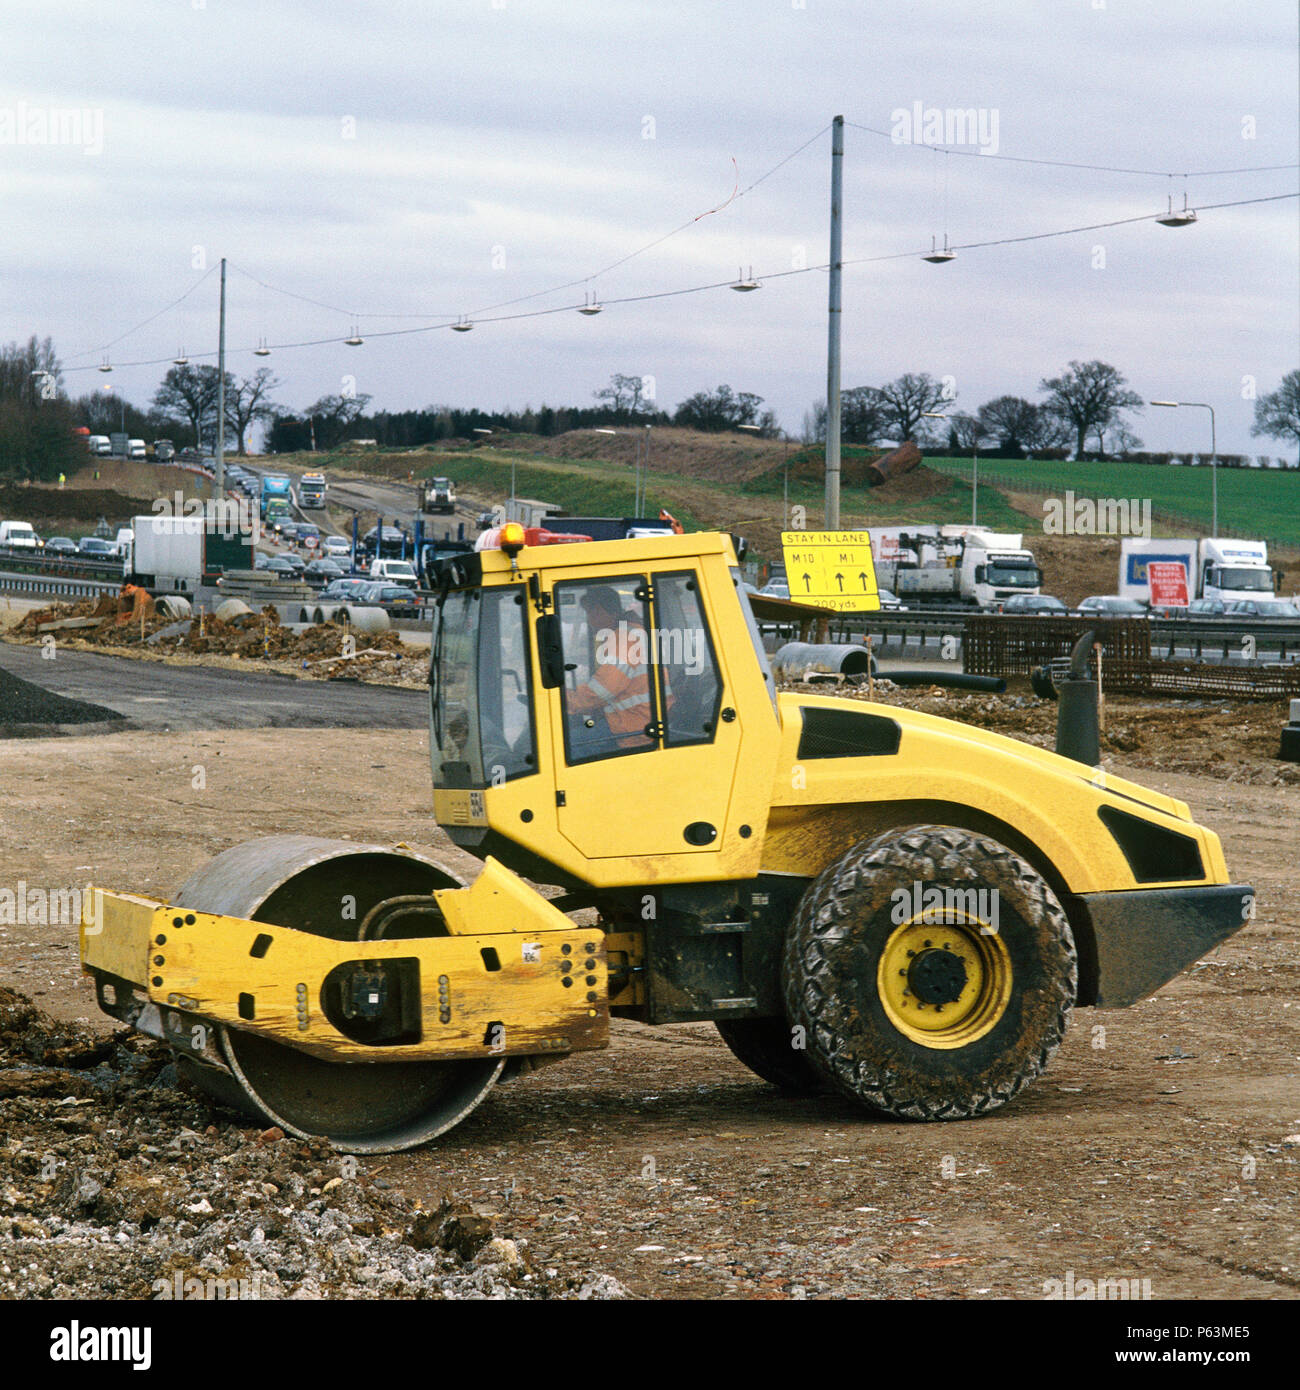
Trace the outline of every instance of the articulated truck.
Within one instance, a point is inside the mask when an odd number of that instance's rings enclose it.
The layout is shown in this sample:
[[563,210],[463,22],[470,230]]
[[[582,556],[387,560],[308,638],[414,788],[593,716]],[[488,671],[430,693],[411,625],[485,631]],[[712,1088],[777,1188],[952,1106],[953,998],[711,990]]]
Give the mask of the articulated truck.
[[1022,546],[1022,534],[989,532],[975,527],[947,525],[875,528],[868,528],[878,584],[890,590],[910,606],[972,606],[994,609],[1014,594],[1038,594],[1043,579],[1032,552]]
[[1188,599],[1216,599],[1228,602],[1274,595],[1275,587],[1274,573],[1267,561],[1266,542],[1219,538],[1198,540],[1190,538],[1170,539],[1124,538],[1121,543],[1118,595],[1146,602],[1151,597],[1147,567],[1152,562],[1174,562],[1182,565],[1187,574]]

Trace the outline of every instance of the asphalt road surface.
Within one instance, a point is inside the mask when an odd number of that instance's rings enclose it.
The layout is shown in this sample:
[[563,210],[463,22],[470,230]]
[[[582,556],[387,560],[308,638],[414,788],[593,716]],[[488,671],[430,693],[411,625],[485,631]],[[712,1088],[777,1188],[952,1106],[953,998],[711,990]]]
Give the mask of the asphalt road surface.
[[[86,701],[116,711],[134,728],[156,730],[288,728],[350,728],[423,729],[428,721],[426,697],[423,692],[340,681],[307,681],[279,675],[161,664],[83,652],[59,651],[54,659],[43,659],[40,648],[0,643],[0,669],[68,698]],[[122,728],[116,723],[82,726],[77,732]]]

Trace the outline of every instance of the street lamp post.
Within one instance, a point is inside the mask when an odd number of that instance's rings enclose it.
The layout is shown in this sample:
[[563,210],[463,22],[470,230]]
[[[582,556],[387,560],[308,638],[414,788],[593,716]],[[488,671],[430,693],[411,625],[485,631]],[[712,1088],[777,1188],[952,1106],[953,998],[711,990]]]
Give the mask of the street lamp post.
[[645,505],[645,493],[648,482],[648,467],[651,424],[645,424],[643,432],[643,447],[638,453],[636,503],[635,509],[638,519]]
[[1175,401],[1171,400],[1152,400],[1148,403],[1154,406],[1173,408],[1182,407],[1205,408],[1210,412],[1212,448],[1212,537],[1217,539],[1218,528],[1217,519],[1217,438],[1214,408],[1207,403]]
[[[640,519],[644,502],[642,473],[643,465],[648,474],[648,458],[651,426],[646,424],[643,433],[637,433],[634,453],[634,494],[633,515],[635,519]],[[623,431],[608,427],[594,427],[591,432],[614,436],[621,435]]]

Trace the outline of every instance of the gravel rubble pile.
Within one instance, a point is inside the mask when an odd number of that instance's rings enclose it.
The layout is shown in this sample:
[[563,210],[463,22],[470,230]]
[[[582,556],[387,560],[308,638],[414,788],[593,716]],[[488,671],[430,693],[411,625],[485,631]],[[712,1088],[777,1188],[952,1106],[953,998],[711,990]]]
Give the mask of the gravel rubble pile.
[[197,1299],[609,1299],[629,1296],[618,1280],[598,1272],[564,1275],[535,1267],[526,1242],[498,1232],[491,1219],[448,1196],[430,1211],[392,1191],[371,1169],[382,1164],[259,1128],[179,1089],[175,1068],[164,1045],[125,1031],[107,1039],[49,1019],[18,993],[0,987],[0,1298]]
[[121,719],[115,711],[90,703],[58,695],[0,669],[0,728],[13,729],[28,726],[44,727],[63,724],[80,724]]

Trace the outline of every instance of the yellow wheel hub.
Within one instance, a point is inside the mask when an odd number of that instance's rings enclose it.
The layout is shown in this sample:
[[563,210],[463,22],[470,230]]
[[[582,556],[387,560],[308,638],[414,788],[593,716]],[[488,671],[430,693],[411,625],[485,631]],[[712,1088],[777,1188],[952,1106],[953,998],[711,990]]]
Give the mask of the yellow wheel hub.
[[878,966],[878,995],[891,1024],[912,1041],[934,1049],[953,1049],[965,1046],[988,1033],[1002,1017],[1011,995],[1012,971],[1009,955],[1000,936],[979,920],[950,913],[948,922],[925,922],[917,917],[897,927],[887,941]]

